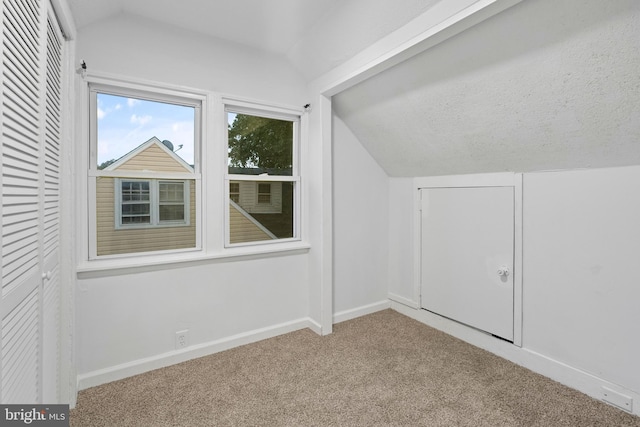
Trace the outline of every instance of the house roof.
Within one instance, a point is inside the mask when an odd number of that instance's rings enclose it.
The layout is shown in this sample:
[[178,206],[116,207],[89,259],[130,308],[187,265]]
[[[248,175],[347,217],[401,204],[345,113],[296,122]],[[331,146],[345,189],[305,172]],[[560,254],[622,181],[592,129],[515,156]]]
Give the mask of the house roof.
[[186,162],[168,147],[165,143],[154,136],[117,160],[106,168],[104,169],[107,171],[114,171],[121,167],[126,163],[139,155],[152,146],[156,146],[159,148],[176,163],[186,170],[185,172],[194,173],[194,168]]
[[237,167],[229,166],[228,170],[229,174],[252,175],[256,176],[259,175],[267,174],[271,176],[292,176],[292,169],[290,168],[281,169],[275,168],[244,167]]

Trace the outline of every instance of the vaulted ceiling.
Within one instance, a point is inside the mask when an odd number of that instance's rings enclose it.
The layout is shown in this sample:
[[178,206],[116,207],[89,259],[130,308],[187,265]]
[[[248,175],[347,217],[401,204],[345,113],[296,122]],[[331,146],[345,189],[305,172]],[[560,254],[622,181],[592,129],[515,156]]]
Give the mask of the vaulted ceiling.
[[640,2],[632,0],[605,2],[598,0],[526,0],[395,67],[337,95],[333,104],[338,114],[390,176],[424,176],[509,171],[521,172],[558,169],[591,168],[640,164]]
[[340,2],[336,0],[277,0],[273,1],[255,0],[216,1],[204,0],[69,0],[78,27],[82,28],[93,23],[123,13],[145,17],[167,26],[174,26],[190,30],[214,37],[228,40],[269,51],[284,54],[318,21],[327,15]]
[[[333,97],[335,111],[389,176],[421,176],[465,173],[559,169],[640,164],[640,2],[634,0],[607,2],[600,0],[525,0],[511,8],[422,53]],[[288,61],[310,82],[433,7],[439,0],[227,0],[68,0],[79,29],[120,14],[140,16],[166,26],[174,26],[273,53]]]
[[140,16],[154,21],[161,25],[178,27],[208,36],[241,44],[283,56],[308,80],[312,80],[353,56],[369,45],[405,24],[419,14],[427,10],[441,0],[397,0],[391,1],[353,0],[129,0],[68,0],[78,29],[121,14]]

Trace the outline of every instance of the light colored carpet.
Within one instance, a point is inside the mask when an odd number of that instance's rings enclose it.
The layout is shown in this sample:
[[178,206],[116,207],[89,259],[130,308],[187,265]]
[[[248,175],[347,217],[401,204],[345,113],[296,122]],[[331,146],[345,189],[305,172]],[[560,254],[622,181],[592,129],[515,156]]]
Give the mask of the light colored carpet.
[[603,403],[390,310],[387,310],[335,325],[333,334],[322,337],[308,330],[303,330],[82,391],[79,395],[76,409],[71,411],[70,424],[77,427],[106,426],[443,426],[640,426],[640,419]]

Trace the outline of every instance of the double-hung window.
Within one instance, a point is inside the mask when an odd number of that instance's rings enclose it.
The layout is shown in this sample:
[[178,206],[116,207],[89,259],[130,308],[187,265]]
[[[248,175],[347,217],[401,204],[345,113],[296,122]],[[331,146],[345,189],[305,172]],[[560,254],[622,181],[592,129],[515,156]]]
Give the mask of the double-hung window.
[[190,226],[190,205],[189,201],[190,187],[190,180],[170,180],[118,178],[115,181],[115,201],[116,205],[115,224],[116,228],[164,227]]
[[[87,158],[88,260],[123,258],[128,260],[139,255],[162,255],[164,259],[189,260],[187,253],[173,257],[174,253],[205,250],[214,258],[219,250],[242,255],[254,250],[242,246],[261,245],[258,251],[287,250],[301,240],[301,181],[299,160],[302,110],[292,109],[214,96],[210,93],[153,84],[142,84],[97,76],[88,76],[90,146]],[[223,117],[214,118],[224,110],[225,132],[215,130]],[[213,131],[208,133],[207,144],[202,143],[205,121]],[[211,108],[216,100],[221,102],[221,109]],[[105,266],[120,265],[106,261]]]
[[90,235],[89,258],[94,259],[100,257],[139,253],[193,250],[200,248],[199,213],[201,173],[200,161],[201,115],[204,96],[130,84],[116,86],[100,80],[89,84],[90,106],[90,138],[91,142],[89,167]]
[[234,246],[280,242],[300,239],[299,215],[300,211],[300,179],[299,164],[300,114],[289,110],[263,107],[249,103],[225,100],[225,109],[227,128],[227,162],[228,172],[226,178],[228,209],[226,213],[226,246]]

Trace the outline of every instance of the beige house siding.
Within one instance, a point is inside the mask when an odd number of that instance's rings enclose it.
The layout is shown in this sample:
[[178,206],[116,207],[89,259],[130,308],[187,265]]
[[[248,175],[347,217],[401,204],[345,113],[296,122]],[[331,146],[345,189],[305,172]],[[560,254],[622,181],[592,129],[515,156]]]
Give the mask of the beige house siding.
[[231,203],[229,207],[230,219],[230,243],[240,243],[258,241],[269,240],[273,238],[270,236],[233,206]]
[[133,157],[117,167],[117,170],[155,171],[185,173],[185,167],[169,156],[160,146],[153,144],[148,147]]
[[196,246],[196,202],[195,181],[191,179],[189,183],[190,191],[190,225],[184,226],[169,227],[165,226],[130,229],[116,229],[115,222],[115,207],[114,178],[97,177],[96,198],[97,213],[96,217],[97,243],[97,255],[107,255],[177,249],[192,248]]

